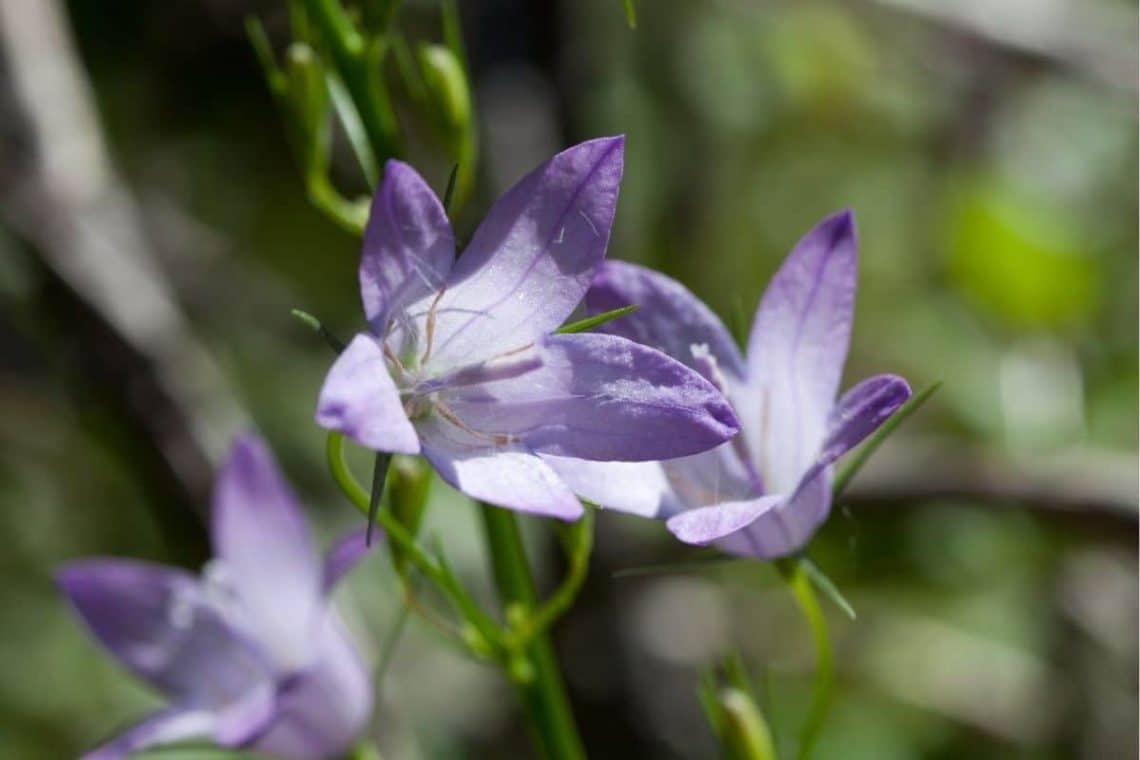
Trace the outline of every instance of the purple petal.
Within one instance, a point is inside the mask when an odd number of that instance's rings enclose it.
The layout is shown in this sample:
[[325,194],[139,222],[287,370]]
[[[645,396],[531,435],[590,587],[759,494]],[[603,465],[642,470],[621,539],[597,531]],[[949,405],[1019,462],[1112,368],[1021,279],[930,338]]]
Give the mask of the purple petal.
[[215,717],[212,713],[202,710],[191,710],[175,708],[156,713],[130,728],[107,743],[83,755],[79,760],[123,760],[133,753],[156,746],[193,739],[208,739],[213,737]]
[[659,462],[599,462],[547,455],[541,457],[578,496],[604,508],[651,518],[661,518],[678,510],[677,500]]
[[329,594],[346,573],[350,571],[383,537],[381,531],[377,528],[374,532],[372,544],[367,544],[367,526],[362,526],[339,539],[325,556],[323,579],[323,593]]
[[429,186],[410,165],[390,159],[386,164],[384,179],[374,198],[365,235],[359,273],[362,297],[366,317],[372,324],[383,323],[387,314],[442,288],[456,256],[454,237],[442,205]]
[[[562,324],[581,301],[607,246],[616,205],[623,164],[624,137],[590,140],[558,154],[523,178],[494,205],[450,274],[446,290],[434,310],[434,332],[430,366],[440,371],[483,359],[528,344]],[[417,319],[425,319],[430,304],[424,302],[410,310]]]
[[587,309],[593,315],[635,304],[639,305],[638,310],[600,326],[598,331],[621,336],[660,350],[689,366],[693,366],[692,346],[705,344],[716,359],[719,366],[739,379],[745,375],[744,362],[734,340],[715,313],[680,283],[651,269],[623,262],[610,260],[602,263],[586,296]]
[[195,577],[184,571],[144,562],[113,559],[93,559],[69,563],[58,574],[58,583],[92,633],[107,650],[134,673],[179,704],[219,709],[241,695],[254,694],[271,684],[271,673],[263,655],[241,634],[231,627],[208,601]]
[[829,464],[858,444],[879,427],[911,397],[911,389],[906,381],[899,376],[886,374],[871,377],[861,382],[845,393],[830,415],[828,435],[818,459],[823,465]]
[[713,447],[733,436],[740,429],[730,405],[710,383],[692,370],[660,352],[616,336],[597,334],[549,335],[539,345],[542,367],[514,379],[452,390],[440,395],[450,410],[470,428],[493,435],[505,435],[541,453],[603,461],[645,461],[690,455]]
[[792,554],[806,546],[818,528],[827,518],[831,506],[830,471],[825,468],[803,483],[789,500],[778,497],[778,503],[770,510],[760,515],[751,523],[737,532],[727,535],[717,543],[720,548],[726,552],[764,559],[771,559]]
[[224,575],[220,580],[237,594],[251,629],[284,667],[307,659],[310,633],[308,623],[313,620],[322,601],[322,571],[310,532],[299,504],[268,449],[257,436],[247,435],[237,439],[216,481],[213,502],[212,535],[215,551],[220,563],[214,568]]
[[316,420],[321,427],[341,432],[366,447],[374,450],[410,454],[420,453],[418,437],[405,411],[398,391],[391,377],[380,345],[370,336],[361,334],[356,336],[332,366],[319,396]]
[[666,524],[668,529],[681,541],[692,544],[703,545],[711,543],[746,527],[781,502],[783,497],[776,495],[771,495],[745,501],[724,502],[716,505],[689,510],[676,515],[669,519]]
[[277,718],[252,746],[257,750],[282,758],[301,760],[340,757],[363,732],[372,709],[372,686],[368,671],[339,619],[331,610],[325,617],[317,636],[317,655],[314,661],[284,686],[278,698]]
[[798,243],[767,287],[754,322],[748,347],[749,397],[738,400],[738,407],[747,421],[746,432],[755,451],[762,452],[767,461],[763,471],[768,491],[790,491],[806,468],[813,462],[826,435],[828,415],[833,405],[848,348],[853,316],[857,262],[855,229],[853,214],[847,210],[825,219]]
[[473,435],[435,416],[418,425],[423,441],[423,454],[438,471],[443,479],[458,490],[476,499],[507,508],[570,520],[578,519],[583,511],[581,503],[570,489],[544,461],[534,454],[515,448],[494,445],[491,440]]

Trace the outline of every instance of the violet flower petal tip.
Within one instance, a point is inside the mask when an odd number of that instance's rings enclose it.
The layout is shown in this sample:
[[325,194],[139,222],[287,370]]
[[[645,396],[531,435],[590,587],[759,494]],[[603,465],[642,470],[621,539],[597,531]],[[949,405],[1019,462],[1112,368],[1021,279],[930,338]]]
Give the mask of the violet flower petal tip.
[[766,513],[777,507],[786,499],[783,495],[768,495],[749,500],[723,503],[682,512],[666,520],[667,529],[682,542],[698,545],[706,545],[745,528]]
[[518,348],[559,327],[581,302],[597,267],[604,258],[616,210],[623,166],[621,138],[601,138],[568,148],[534,169],[499,198],[485,216],[447,278],[446,288],[434,304],[424,303],[424,311],[431,310],[434,315],[434,341],[429,363],[434,370],[448,370]]
[[369,551],[384,540],[384,533],[379,527],[373,528],[371,544],[367,541],[368,526],[361,526],[339,539],[325,555],[323,577],[323,590],[326,595],[331,593],[337,583],[367,555]]
[[331,366],[319,396],[315,418],[321,427],[343,433],[364,446],[375,450],[411,454],[419,453],[419,439],[405,411],[397,388],[389,373],[382,350],[372,336],[359,333]]
[[362,301],[366,317],[370,322],[383,321],[395,310],[399,309],[443,286],[455,260],[454,234],[442,204],[431,188],[413,167],[400,161],[391,160],[386,164],[384,178],[372,201],[362,247],[359,274]]

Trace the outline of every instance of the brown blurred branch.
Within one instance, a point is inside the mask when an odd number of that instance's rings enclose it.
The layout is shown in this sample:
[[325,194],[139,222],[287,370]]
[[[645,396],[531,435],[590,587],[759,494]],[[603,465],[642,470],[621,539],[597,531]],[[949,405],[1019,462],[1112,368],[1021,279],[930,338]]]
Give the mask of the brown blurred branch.
[[842,500],[854,507],[865,508],[940,499],[951,499],[1010,504],[1071,516],[1105,519],[1134,527],[1138,516],[1138,470],[1136,456],[1125,452],[1081,448],[1054,455],[1019,456],[998,450],[970,448],[952,440],[900,438],[886,442],[852,483]]
[[0,0],[0,37],[4,52],[4,160],[0,175],[3,223],[40,256],[47,275],[39,309],[57,326],[48,328],[53,339],[67,340],[80,357],[75,367],[85,375],[78,380],[100,384],[100,396],[114,403],[117,413],[159,453],[173,489],[200,508],[206,504],[212,466],[246,416],[214,361],[194,335],[147,242],[136,203],[115,170],[104,141],[87,82],[58,0]]

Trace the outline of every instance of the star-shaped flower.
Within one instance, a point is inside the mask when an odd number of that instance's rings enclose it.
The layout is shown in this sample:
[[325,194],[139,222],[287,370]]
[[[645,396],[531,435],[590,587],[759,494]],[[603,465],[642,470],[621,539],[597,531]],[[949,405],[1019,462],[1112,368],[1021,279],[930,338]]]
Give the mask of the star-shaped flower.
[[740,429],[730,406],[713,384],[685,365],[653,349],[611,334],[553,334],[580,304],[606,251],[622,172],[624,137],[591,140],[562,152],[528,174],[493,206],[461,256],[456,258],[454,236],[441,203],[420,176],[406,164],[390,160],[373,204],[359,271],[364,309],[371,330],[354,338],[330,370],[318,402],[317,422],[375,450],[411,454],[422,453],[451,485],[477,499],[515,509],[575,520],[583,511],[577,497],[545,460],[550,455],[596,460],[647,461],[695,454],[727,440]]
[[334,585],[366,551],[362,530],[341,540],[321,563],[300,508],[267,448],[252,435],[237,442],[216,483],[211,535],[217,555],[199,577],[179,568],[116,558],[94,558],[68,563],[58,574],[59,585],[98,641],[134,674],[168,698],[169,705],[90,754],[84,760],[115,760],[147,747],[189,739],[207,739],[228,747],[250,747],[282,757],[309,760],[335,756],[345,751],[363,729],[373,703],[369,674],[328,600]]

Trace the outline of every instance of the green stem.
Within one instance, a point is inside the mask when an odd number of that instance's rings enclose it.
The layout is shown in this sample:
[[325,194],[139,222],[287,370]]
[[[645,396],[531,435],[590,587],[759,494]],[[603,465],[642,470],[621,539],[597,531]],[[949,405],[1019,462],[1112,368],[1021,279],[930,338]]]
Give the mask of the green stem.
[[345,231],[356,236],[362,236],[367,221],[368,211],[367,207],[344,198],[333,186],[328,176],[321,174],[313,174],[308,178],[307,189],[310,202]]
[[[476,603],[449,568],[431,556],[423,549],[400,521],[387,509],[378,509],[376,515],[376,520],[384,529],[389,540],[398,545],[406,554],[409,561],[443,591],[463,618],[472,625],[490,646],[500,647],[502,636],[499,627]],[[344,437],[341,433],[329,432],[326,445],[326,456],[332,477],[344,494],[364,516],[369,514],[371,494],[361,486],[349,469],[344,457]]]
[[802,560],[790,558],[776,562],[810,628],[815,648],[816,668],[811,705],[800,734],[800,741],[798,755],[799,760],[808,760],[811,756],[828,714],[833,700],[834,678],[834,657],[826,619],[820,605],[808,570]]
[[339,0],[304,0],[310,16],[320,28],[337,69],[356,107],[376,159],[382,160],[399,154],[398,124],[383,78],[382,66],[384,47],[381,39],[367,37],[359,31]]
[[[585,754],[569,704],[560,670],[549,638],[543,633],[532,637],[528,646],[515,655],[521,660],[511,664],[510,671],[542,755],[550,760],[583,760]],[[514,512],[483,504],[480,505],[495,581],[508,623],[516,618],[527,619],[537,604],[537,593]]]
[[593,513],[588,511],[581,517],[581,522],[568,527],[568,531],[574,531],[576,535],[567,540],[567,552],[568,568],[566,576],[556,590],[513,632],[514,638],[511,643],[517,646],[526,646],[533,638],[542,634],[572,606],[587,576],[593,541]]

